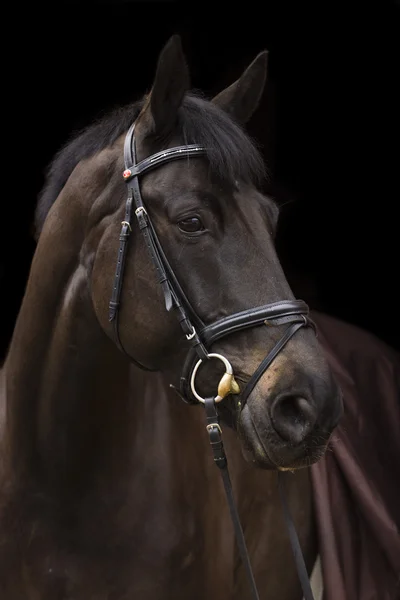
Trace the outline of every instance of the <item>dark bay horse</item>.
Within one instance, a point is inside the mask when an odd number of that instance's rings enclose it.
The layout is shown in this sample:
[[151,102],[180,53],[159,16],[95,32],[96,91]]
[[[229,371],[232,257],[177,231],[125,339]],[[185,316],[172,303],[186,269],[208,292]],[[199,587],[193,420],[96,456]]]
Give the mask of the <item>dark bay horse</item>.
[[[264,172],[260,155],[242,128],[258,105],[266,78],[266,52],[260,53],[238,80],[210,101],[189,92],[189,74],[178,37],[173,37],[161,52],[151,92],[135,104],[123,108],[95,123],[63,148],[53,162],[37,208],[38,244],[1,380],[6,399],[2,412],[0,523],[0,598],[10,600],[245,599],[249,592],[237,551],[218,473],[212,461],[202,405],[187,407],[175,392],[195,331],[184,336],[177,318],[178,303],[166,312],[170,290],[154,268],[154,239],[140,235],[147,212],[136,210],[139,222],[127,221],[124,140],[133,122],[138,163],[160,152],[163,163],[141,175],[139,195],[145,204],[164,253],[194,313],[206,327],[247,318],[260,306],[259,314],[296,304],[273,247],[278,208],[257,189]],[[276,488],[276,469],[296,471],[289,480],[288,497],[309,570],[315,561],[316,547],[308,469],[299,469],[320,459],[342,411],[341,394],[311,327],[300,327],[260,376],[244,404],[244,390],[266,356],[279,342],[295,316],[286,314],[235,330],[211,344],[210,351],[228,358],[239,386],[219,404],[233,485],[259,592],[262,599],[299,600],[302,595],[285,531]],[[215,396],[222,373],[218,360],[202,363],[195,387],[201,397]],[[126,252],[117,321],[108,315],[122,243]],[[203,148],[201,155],[166,162],[165,151],[188,146]]]

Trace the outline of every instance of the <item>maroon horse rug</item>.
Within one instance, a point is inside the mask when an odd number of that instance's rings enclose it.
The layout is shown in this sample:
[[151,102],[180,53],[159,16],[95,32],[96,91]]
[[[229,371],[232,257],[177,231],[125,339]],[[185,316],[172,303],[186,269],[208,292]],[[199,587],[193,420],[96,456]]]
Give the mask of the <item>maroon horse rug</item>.
[[326,351],[331,367],[342,388],[345,411],[333,436],[330,449],[323,458],[311,468],[315,499],[315,510],[318,523],[319,543],[324,583],[324,600],[398,600],[400,594],[400,354],[370,333],[316,311],[313,316],[318,328],[320,342]]

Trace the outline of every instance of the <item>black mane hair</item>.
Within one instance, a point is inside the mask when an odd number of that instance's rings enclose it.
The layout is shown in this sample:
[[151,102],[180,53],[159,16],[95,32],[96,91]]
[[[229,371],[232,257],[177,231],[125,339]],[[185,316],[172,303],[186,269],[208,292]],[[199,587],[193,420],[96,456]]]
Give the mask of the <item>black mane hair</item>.
[[[198,144],[205,147],[211,170],[223,179],[232,182],[237,180],[259,185],[265,173],[263,160],[257,148],[245,131],[222,110],[199,95],[191,93],[186,95],[178,112],[177,126],[173,135],[179,132],[184,144]],[[144,100],[114,110],[110,113],[89,126],[74,137],[56,154],[47,171],[45,184],[39,196],[35,214],[35,233],[37,239],[49,211],[73,170],[80,161],[90,157],[111,145],[126,131],[135,120],[144,104]]]

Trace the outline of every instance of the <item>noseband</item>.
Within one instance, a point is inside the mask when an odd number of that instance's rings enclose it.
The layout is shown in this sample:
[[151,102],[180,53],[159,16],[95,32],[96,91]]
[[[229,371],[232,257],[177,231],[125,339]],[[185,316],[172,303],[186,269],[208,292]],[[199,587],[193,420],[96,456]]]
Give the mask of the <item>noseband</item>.
[[[164,252],[140,193],[139,176],[163,164],[176,160],[205,155],[207,150],[199,145],[186,145],[168,149],[137,162],[136,147],[134,134],[135,122],[130,128],[125,138],[124,151],[125,170],[122,175],[127,184],[128,192],[124,219],[121,224],[120,243],[111,300],[109,304],[109,321],[113,323],[114,336],[118,347],[131,361],[144,370],[152,370],[131,357],[125,350],[120,339],[118,321],[124,270],[128,242],[132,229],[132,211],[136,217],[139,229],[143,236],[163,291],[166,310],[175,312],[182,329],[190,346],[184,365],[180,381],[180,394],[183,400],[190,404],[201,402],[205,407],[208,431],[216,465],[220,468],[223,480],[240,553],[248,576],[254,600],[259,599],[252,572],[242,530],[233,497],[215,402],[221,401],[229,394],[239,394],[240,390],[234,378],[231,365],[225,357],[208,351],[213,343],[230,334],[254,327],[265,325],[271,326],[288,325],[282,336],[262,361],[245,386],[238,407],[242,409],[255,386],[275,358],[297,331],[303,327],[313,326],[306,303],[301,300],[284,300],[238,312],[206,325],[193,309],[176,276]],[[195,380],[198,369],[203,361],[217,358],[224,363],[225,373],[220,382],[217,395],[213,398],[202,398],[196,391]],[[313,600],[306,569],[295,530],[283,495],[284,513],[305,599]],[[283,484],[280,480],[280,491]]]

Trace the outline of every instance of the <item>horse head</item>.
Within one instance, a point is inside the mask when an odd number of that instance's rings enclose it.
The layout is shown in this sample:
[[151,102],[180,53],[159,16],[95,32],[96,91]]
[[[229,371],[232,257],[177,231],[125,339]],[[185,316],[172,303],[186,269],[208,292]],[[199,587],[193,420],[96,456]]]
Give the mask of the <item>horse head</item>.
[[[259,104],[266,78],[267,52],[260,53],[236,82],[210,100],[190,92],[189,73],[178,36],[172,37],[161,52],[152,88],[139,104],[134,124],[125,142],[125,163],[121,136],[103,157],[106,184],[89,216],[90,232],[84,250],[92,257],[91,292],[96,315],[104,330],[132,360],[149,370],[164,371],[187,402],[218,395],[221,417],[238,431],[246,457],[260,467],[287,469],[308,465],[321,457],[342,410],[341,394],[329,368],[308,317],[306,305],[295,300],[277,257],[274,242],[279,207],[260,191],[264,172],[262,158],[243,128]],[[222,395],[217,388],[225,371],[225,385]],[[207,360],[209,353],[222,360]]]

